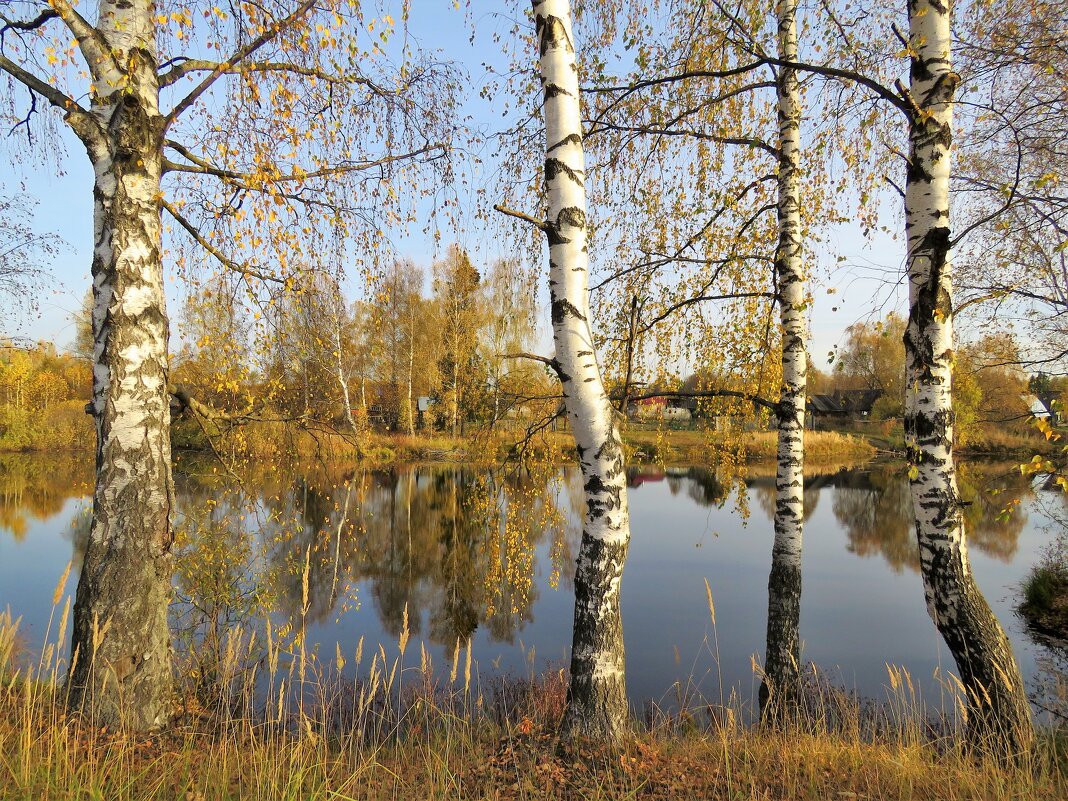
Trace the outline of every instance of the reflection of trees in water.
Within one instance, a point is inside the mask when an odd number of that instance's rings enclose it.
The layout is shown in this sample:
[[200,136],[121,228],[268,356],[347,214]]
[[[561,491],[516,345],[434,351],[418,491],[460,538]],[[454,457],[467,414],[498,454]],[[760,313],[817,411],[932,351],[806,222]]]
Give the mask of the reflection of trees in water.
[[[818,506],[821,491],[829,482],[831,476],[819,475],[805,476],[803,498],[803,521],[807,521],[812,515]],[[755,479],[750,484],[751,492],[756,495],[759,506],[770,519],[774,519],[776,499],[775,478],[771,477],[766,479]]]
[[894,571],[900,573],[906,566],[915,571],[919,569],[918,545],[912,533],[912,501],[908,482],[903,466],[897,464],[890,466],[877,466],[845,476],[833,492],[832,505],[835,517],[845,529],[848,539],[847,549],[863,558],[881,554]]
[[721,464],[714,468],[697,466],[686,468],[684,476],[687,480],[685,486],[688,497],[699,505],[710,507],[723,507],[734,493],[739,512],[746,518],[748,515],[746,470],[744,465]]
[[478,626],[485,625],[496,640],[509,640],[530,618],[536,591],[533,581],[535,548],[548,539],[551,553],[566,553],[558,525],[564,517],[557,508],[555,468],[536,474],[435,466],[356,472],[338,475],[309,473],[291,481],[290,486],[261,485],[258,502],[267,511],[260,532],[276,607],[296,621],[321,622],[344,609],[345,599],[357,583],[364,584],[386,631],[396,638],[402,630],[407,607],[409,632],[417,635],[425,622],[431,640],[450,646],[466,641]]
[[32,520],[48,520],[61,512],[68,499],[91,496],[93,485],[93,456],[89,453],[73,453],[46,457],[35,454],[0,454],[0,528],[11,534],[16,541],[22,541]]
[[[919,554],[913,530],[913,515],[907,475],[901,463],[871,465],[866,470],[843,473],[834,481],[833,510],[837,520],[846,530],[850,551],[864,557],[881,555],[897,573],[904,569],[919,570]],[[975,463],[960,463],[958,473],[959,488],[964,504],[965,524],[969,546],[1007,563],[1014,556],[1020,534],[1027,520],[1027,514],[1019,509],[1011,516],[1003,517],[1001,513],[1009,499],[1031,497],[1031,483],[1010,466]]]
[[237,488],[228,487],[216,477],[175,473],[176,496],[180,501],[175,517],[175,580],[176,602],[171,607],[171,625],[181,647],[197,666],[193,674],[206,688],[213,681],[229,634],[262,611],[265,600],[253,537],[247,524],[249,513],[243,493]]
[[92,523],[92,503],[87,501],[84,506],[77,511],[66,534],[69,538],[72,546],[71,565],[71,574],[76,576],[80,573],[82,564],[89,540]]

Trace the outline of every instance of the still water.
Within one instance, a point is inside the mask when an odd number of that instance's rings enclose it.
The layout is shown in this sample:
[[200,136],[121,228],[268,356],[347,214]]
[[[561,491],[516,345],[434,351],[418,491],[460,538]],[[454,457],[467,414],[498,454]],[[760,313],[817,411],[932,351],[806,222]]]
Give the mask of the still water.
[[[330,662],[337,650],[351,655],[360,639],[394,648],[407,619],[415,662],[422,641],[437,665],[449,665],[456,643],[471,639],[476,675],[522,674],[567,666],[573,598],[571,577],[578,540],[579,487],[575,470],[552,468],[539,475],[447,465],[407,466],[378,471],[278,468],[232,478],[209,462],[180,463],[176,475],[179,558],[174,623],[181,633],[256,624],[266,610],[277,625],[305,626],[308,643]],[[632,543],[622,589],[629,691],[636,707],[650,700],[672,707],[682,686],[690,698],[718,703],[735,690],[747,701],[760,685],[752,667],[764,650],[774,479],[756,468],[741,482],[707,469],[642,467],[631,471]],[[890,463],[812,476],[805,481],[806,524],[801,627],[805,658],[837,683],[874,699],[886,698],[887,663],[907,667],[932,705],[941,704],[936,671],[953,667],[925,610],[904,469]],[[20,617],[27,650],[41,647],[58,583],[71,559],[74,566],[62,592],[72,595],[89,522],[92,471],[86,457],[0,456],[0,606]],[[1014,613],[1019,585],[1054,533],[1050,515],[1062,507],[1061,495],[1026,482],[1011,465],[962,465],[961,469],[975,577],[1009,634],[1025,677],[1033,683],[1048,656]],[[1021,498],[1020,509],[1010,520],[998,520],[998,512],[1011,497]],[[715,625],[706,598],[706,579],[714,597]]]

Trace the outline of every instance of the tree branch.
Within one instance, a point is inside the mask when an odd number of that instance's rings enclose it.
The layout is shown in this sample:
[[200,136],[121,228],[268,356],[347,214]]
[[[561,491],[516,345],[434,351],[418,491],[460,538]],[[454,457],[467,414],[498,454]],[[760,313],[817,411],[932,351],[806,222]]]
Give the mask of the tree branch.
[[225,62],[218,62],[200,59],[182,58],[178,64],[158,77],[161,88],[170,86],[193,72],[214,72],[218,71],[219,75],[246,74],[254,72],[285,72],[320,79],[327,83],[350,84],[360,84],[368,87],[377,95],[384,96],[390,93],[370,80],[361,76],[348,76],[329,73],[322,70],[289,62],[251,62],[229,65]]
[[263,272],[254,267],[234,261],[226,256],[206,239],[193,225],[180,214],[174,206],[165,200],[161,200],[161,205],[195,241],[225,267],[246,277],[254,277],[262,281],[286,284],[286,280]]
[[546,357],[526,352],[519,352],[515,353],[497,353],[498,357],[502,359],[524,359],[536,361],[544,364],[553,370],[559,378],[562,378],[559,365],[555,358]]
[[9,30],[20,31],[32,31],[42,26],[50,20],[58,18],[58,13],[53,9],[43,10],[36,18],[29,20],[11,20],[0,14],[0,18],[4,23],[0,28],[0,48],[3,44],[4,36]]
[[[296,168],[292,172],[268,179],[263,183],[271,185],[339,175],[371,169],[394,162],[411,159],[437,150],[444,151],[445,145],[438,143],[427,145],[414,151],[386,156],[379,159],[356,162],[344,162],[337,165],[310,171],[306,171]],[[192,166],[169,161],[165,161],[165,170],[169,171],[211,175],[239,183],[241,187],[250,191],[258,189],[248,184],[253,175],[219,167],[192,152],[189,148],[174,140],[166,139],[165,145],[192,162]]]
[[874,79],[857,71],[796,61],[785,60],[768,56],[765,60],[769,63],[777,66],[845,80],[864,86],[880,98],[907,114],[911,112],[911,108],[901,95]]
[[500,204],[495,204],[493,208],[498,212],[524,221],[534,226],[543,232],[547,230],[548,226],[546,222],[522,212],[511,209]]
[[33,92],[45,98],[51,105],[64,113],[65,118],[82,140],[89,144],[87,138],[99,133],[99,127],[90,114],[75,101],[55,87],[39,78],[4,56],[0,54],[0,71],[6,72]]
[[117,69],[118,65],[115,60],[113,52],[98,30],[89,23],[74,7],[68,0],[48,0],[49,4],[74,36],[90,70],[94,77],[100,77],[98,70],[100,65],[106,62]]
[[251,402],[246,409],[235,413],[229,413],[221,412],[204,404],[193,397],[185,387],[178,385],[168,384],[168,392],[179,404],[178,416],[188,410],[198,416],[214,422],[225,422],[237,424],[258,419],[251,415],[255,404]]
[[791,61],[765,55],[748,64],[725,70],[687,70],[671,75],[635,82],[629,85],[601,88],[590,88],[583,91],[593,93],[619,91],[630,93],[646,87],[699,78],[708,78],[717,79],[730,77],[754,70],[762,66],[776,66],[849,81],[864,86],[878,96],[906,113],[911,112],[911,108],[899,94],[870,77],[856,71],[798,61]]
[[267,27],[260,35],[234,53],[229,59],[220,63],[187,95],[175,105],[165,118],[163,128],[165,130],[209,89],[219,77],[231,70],[251,54],[277,37],[287,28],[306,14],[315,4],[316,0],[303,0],[299,6],[288,16]]
[[686,137],[703,141],[708,141],[728,145],[744,146],[761,150],[778,159],[779,149],[755,137],[731,137],[717,136],[694,129],[636,125],[622,125],[603,121],[596,123],[596,127],[586,133],[589,136],[609,130],[627,133],[655,135],[671,137]]

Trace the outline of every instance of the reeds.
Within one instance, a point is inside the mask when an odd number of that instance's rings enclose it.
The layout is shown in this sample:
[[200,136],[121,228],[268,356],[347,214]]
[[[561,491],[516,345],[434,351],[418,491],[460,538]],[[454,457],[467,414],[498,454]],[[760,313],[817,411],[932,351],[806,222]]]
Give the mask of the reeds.
[[[165,731],[148,735],[102,729],[89,720],[68,717],[63,685],[66,604],[41,653],[33,658],[20,643],[19,624],[8,611],[0,614],[0,798],[7,799],[282,799],[633,798],[1034,799],[1067,797],[1065,778],[1048,732],[1042,748],[1026,763],[1013,770],[975,760],[959,744],[959,693],[947,678],[942,710],[931,716],[911,675],[889,665],[886,703],[867,702],[835,686],[821,672],[807,668],[802,712],[777,727],[757,725],[746,702],[733,690],[725,699],[716,682],[706,698],[697,680],[635,724],[627,741],[612,749],[573,743],[561,749],[553,736],[565,703],[566,674],[556,669],[523,677],[480,679],[472,643],[457,640],[445,665],[436,666],[425,647],[413,639],[406,619],[396,644],[357,643],[321,657],[306,641],[302,620],[281,627],[267,619],[260,629],[233,629],[225,635],[209,687],[182,674],[188,664],[178,658],[179,687],[173,724]],[[719,657],[713,628],[705,643],[713,662]]]

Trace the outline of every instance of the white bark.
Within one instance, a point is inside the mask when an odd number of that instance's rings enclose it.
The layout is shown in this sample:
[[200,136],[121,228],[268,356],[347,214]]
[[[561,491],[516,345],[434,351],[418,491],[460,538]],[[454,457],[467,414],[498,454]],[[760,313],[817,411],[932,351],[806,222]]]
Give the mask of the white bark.
[[546,230],[549,246],[551,316],[558,371],[583,476],[585,496],[583,531],[575,578],[576,599],[569,699],[563,726],[565,734],[614,739],[620,734],[628,717],[624,678],[625,658],[619,602],[620,584],[630,536],[624,459],[614,410],[605,391],[594,349],[589,310],[586,199],[578,73],[568,0],[533,0],[540,55],[546,135],[545,183],[548,199]]
[[414,371],[415,327],[415,297],[409,296],[409,322],[408,343],[409,347],[407,401],[408,405],[408,435],[415,437],[415,422],[416,412],[413,395]]
[[961,499],[957,487],[953,454],[952,362],[954,349],[951,268],[950,191],[953,97],[960,78],[952,71],[950,43],[951,9],[937,0],[910,0],[909,11],[912,58],[910,96],[918,108],[910,114],[910,156],[905,199],[910,311],[905,338],[907,382],[905,423],[916,528],[928,611],[953,655],[970,703],[969,731],[974,744],[1013,754],[1026,750],[1034,739],[1029,709],[1018,668],[1005,634],[976,585],[969,567]]
[[[778,241],[775,265],[778,286],[782,343],[782,386],[777,415],[778,443],[772,567],[769,582],[769,602],[765,680],[761,690],[761,708],[764,713],[771,701],[783,712],[799,690],[800,648],[799,629],[803,520],[804,421],[806,397],[806,356],[807,322],[804,308],[806,288],[801,242],[800,193],[800,141],[801,97],[797,71],[780,67],[777,90],[779,135],[778,198]],[[779,59],[797,61],[797,0],[779,0],[777,7]]]
[[161,258],[160,185],[162,170],[162,122],[158,109],[153,5],[145,0],[101,0],[98,31],[112,54],[91,64],[96,92],[91,105],[93,121],[71,122],[86,145],[95,172],[94,199],[95,245],[93,259],[93,412],[97,433],[97,472],[92,529],[77,591],[72,646],[77,655],[70,678],[72,704],[102,723],[143,729],[161,726],[169,716],[171,684],[167,609],[171,594],[172,493],[167,380],[168,324],[165,307]]
[[342,329],[345,312],[345,304],[339,281],[335,280],[332,287],[331,305],[334,316],[333,332],[334,336],[335,366],[340,388],[342,392],[345,418],[352,432],[356,434],[357,428],[352,412],[348,377],[344,368],[343,355]]

